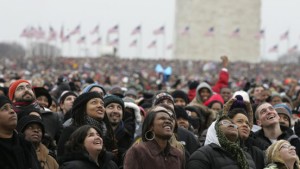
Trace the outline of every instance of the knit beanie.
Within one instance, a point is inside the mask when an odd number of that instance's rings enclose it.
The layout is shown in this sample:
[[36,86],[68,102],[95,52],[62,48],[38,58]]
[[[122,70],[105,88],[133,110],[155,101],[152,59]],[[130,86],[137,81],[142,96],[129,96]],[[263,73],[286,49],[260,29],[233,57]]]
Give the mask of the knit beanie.
[[172,101],[174,105],[174,99],[173,98],[169,93],[165,92],[160,92],[156,94],[153,100],[153,104],[151,105],[155,106],[156,105],[163,100],[168,99]]
[[73,103],[72,110],[75,110],[81,107],[81,106],[85,106],[89,100],[93,99],[94,98],[101,98],[99,99],[103,100],[103,97],[97,92],[86,92],[88,93],[83,93],[76,98]]
[[30,124],[35,123],[39,125],[40,125],[40,126],[42,130],[42,134],[44,137],[45,132],[45,128],[43,123],[40,117],[39,117],[35,115],[28,115],[26,116],[25,116],[21,119],[18,121],[17,128],[16,127],[17,131],[18,131],[22,133],[25,131],[26,127]]
[[117,86],[113,87],[112,88],[109,92],[109,93],[120,97],[121,98],[125,97],[124,96],[124,93],[121,87]]
[[137,97],[137,91],[133,89],[130,89],[128,90],[124,93],[125,97],[128,96],[133,96]]
[[103,90],[103,94],[106,95],[106,92],[103,86],[99,84],[93,83],[95,84],[91,84],[87,86],[83,89],[82,93],[86,93],[90,91],[92,88],[97,87],[102,89]]
[[124,106],[125,108],[124,102],[121,98],[115,95],[108,95],[104,97],[104,106],[106,107],[111,103],[116,103],[121,105],[123,111],[124,113]]
[[14,94],[16,89],[19,84],[24,82],[30,84],[30,82],[26,80],[22,79],[18,80],[17,80],[12,83],[11,84],[9,88],[9,90],[8,95],[10,100],[13,100],[14,98]]
[[75,93],[71,91],[64,91],[59,98],[58,101],[59,104],[63,103],[65,99],[69,96],[73,95],[73,96],[77,97],[79,96]]
[[8,103],[12,104],[11,100],[8,100],[10,99],[5,96],[1,95],[0,96],[0,108],[7,103]]
[[282,114],[286,115],[289,119],[289,126],[291,126],[291,119],[292,111],[285,103],[282,103],[274,105],[274,108],[278,114]]
[[189,119],[189,117],[185,109],[181,106],[175,106],[174,109],[176,114],[176,118],[179,119],[180,118],[184,119],[188,121]]
[[236,108],[241,108],[247,111],[247,108],[245,104],[242,96],[241,95],[237,95],[235,96],[236,100],[237,101],[233,102],[233,103],[229,110],[229,111]]
[[187,105],[189,103],[189,99],[188,96],[184,91],[180,90],[176,90],[171,93],[171,94],[174,99],[177,98],[182,98],[186,103]]
[[241,169],[249,169],[249,165],[245,155],[244,150],[240,147],[239,142],[232,142],[228,140],[223,132],[221,131],[219,123],[221,120],[226,119],[230,120],[231,119],[227,116],[225,115],[221,115],[217,120],[215,124],[215,128],[218,139],[219,142],[221,147],[229,154],[231,154],[235,161],[237,161],[238,164]]
[[40,109],[30,105],[31,106],[26,107],[25,109],[21,109],[17,114],[18,118],[18,121],[22,119],[22,118],[27,116],[31,114],[29,113],[36,112],[40,114],[41,114],[41,110]]
[[222,107],[224,105],[224,101],[221,95],[216,93],[212,95],[208,100],[204,102],[204,105],[209,107],[213,105],[210,103],[215,102],[213,103],[217,102],[221,103]]
[[37,99],[38,97],[42,96],[45,96],[47,98],[48,102],[48,107],[46,108],[49,108],[51,106],[52,102],[52,98],[48,91],[48,90],[43,87],[34,87],[33,90]]

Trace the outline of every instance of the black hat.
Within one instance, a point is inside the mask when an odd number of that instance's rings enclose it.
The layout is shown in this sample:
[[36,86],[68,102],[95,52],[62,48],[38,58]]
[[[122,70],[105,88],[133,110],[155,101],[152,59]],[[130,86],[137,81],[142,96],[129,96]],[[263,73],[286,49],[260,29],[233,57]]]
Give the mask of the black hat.
[[51,106],[52,102],[52,98],[48,91],[48,90],[43,87],[34,87],[33,90],[37,99],[38,97],[42,96],[45,96],[47,98],[48,102],[48,107],[46,108],[49,108]]
[[175,98],[182,98],[186,103],[187,105],[189,103],[189,99],[188,96],[184,91],[180,90],[176,90],[171,93],[171,94],[175,100]]
[[18,118],[18,121],[22,119],[22,118],[27,116],[31,114],[29,113],[36,112],[40,114],[41,114],[41,110],[40,109],[30,105],[31,106],[26,106],[26,108],[20,110],[20,112],[19,110],[17,114]]
[[117,86],[113,87],[109,92],[109,93],[120,97],[121,98],[125,97],[124,96],[124,92],[121,87]]
[[86,92],[88,93],[83,93],[76,98],[73,103],[72,109],[74,110],[80,108],[78,107],[84,106],[86,105],[88,101],[94,98],[99,98],[103,100],[103,97],[99,94],[101,93],[95,92]]
[[78,97],[79,96],[75,93],[71,91],[64,91],[59,98],[58,101],[59,104],[63,103],[66,98],[71,95],[76,96],[74,97]]
[[8,97],[2,95],[1,97],[0,95],[0,108],[7,103],[13,104],[12,103],[9,99]]
[[125,108],[124,103],[124,101],[119,97],[115,95],[106,95],[104,98],[104,106],[106,107],[111,103],[116,103],[121,105],[122,107],[123,113],[124,111],[124,106]]
[[26,116],[19,120],[21,121],[18,121],[17,128],[16,127],[17,131],[18,131],[22,133],[23,133],[26,128],[29,124],[35,123],[40,125],[42,130],[42,134],[44,137],[45,132],[45,128],[43,123],[40,117],[39,117],[35,115],[29,115],[27,116]]
[[157,104],[163,100],[168,99],[172,101],[174,105],[174,99],[173,98],[169,93],[162,91],[163,92],[158,92],[155,96],[153,100],[153,106],[157,105]]
[[178,119],[181,118],[187,120],[189,120],[189,117],[185,109],[181,106],[175,106],[174,109],[176,114],[176,118]]

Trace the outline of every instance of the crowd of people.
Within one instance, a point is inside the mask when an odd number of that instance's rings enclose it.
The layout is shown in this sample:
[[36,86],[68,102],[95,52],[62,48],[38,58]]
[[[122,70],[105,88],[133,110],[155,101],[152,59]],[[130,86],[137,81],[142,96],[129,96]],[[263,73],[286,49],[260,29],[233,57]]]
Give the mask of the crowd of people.
[[165,60],[132,60],[109,57],[93,58],[31,58],[20,60],[4,60],[1,67],[0,88],[0,167],[7,169],[59,169],[95,168],[108,169],[146,169],[151,168],[180,169],[192,169],[196,168],[213,169],[217,168],[228,169],[255,169],[272,168],[300,169],[299,159],[300,151],[300,75],[296,64],[287,65],[268,63],[259,63],[255,64],[238,62],[234,63],[230,62],[227,56],[221,56],[221,62]]

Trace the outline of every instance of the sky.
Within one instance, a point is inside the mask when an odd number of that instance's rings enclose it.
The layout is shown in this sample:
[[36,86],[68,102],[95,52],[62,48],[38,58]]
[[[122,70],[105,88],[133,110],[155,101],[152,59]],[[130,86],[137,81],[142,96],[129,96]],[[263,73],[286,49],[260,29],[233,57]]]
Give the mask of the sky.
[[[77,25],[81,24],[81,35],[74,35],[71,40],[74,43],[68,43],[62,44],[57,41],[52,44],[63,48],[63,55],[75,55],[79,56],[90,55],[95,56],[99,54],[99,51],[103,51],[104,47],[91,46],[91,42],[101,36],[104,42],[108,38],[105,36],[108,29],[118,24],[119,28],[120,49],[119,54],[123,57],[127,57],[142,56],[142,58],[157,57],[165,54],[166,58],[172,58],[172,50],[163,49],[161,46],[167,46],[173,43],[173,39],[175,14],[175,0],[41,0],[0,0],[1,5],[0,14],[1,31],[0,32],[0,42],[19,42],[26,46],[29,44],[28,40],[20,37],[22,30],[28,26],[41,27],[48,32],[49,26],[52,26],[59,33],[63,25],[65,34],[74,29]],[[265,39],[261,39],[261,54],[263,59],[270,60],[274,60],[280,55],[287,51],[291,47],[295,45],[300,45],[300,13],[299,9],[300,4],[300,0],[262,0],[261,15],[261,28],[265,30]],[[166,36],[154,36],[152,32],[165,24]],[[130,35],[131,31],[138,25],[142,25],[142,36],[134,36]],[[129,47],[129,44],[136,39],[142,41],[142,51],[137,47]],[[287,31],[289,29],[289,40],[279,41],[280,35]],[[100,30],[99,35],[91,35],[90,32],[96,25],[100,25]],[[87,35],[86,43],[80,45],[75,43],[80,37]],[[269,53],[268,49],[277,44],[279,47],[277,53]],[[148,49],[147,47],[153,40],[157,40],[157,48]],[[110,35],[111,40],[117,38],[117,35]]]

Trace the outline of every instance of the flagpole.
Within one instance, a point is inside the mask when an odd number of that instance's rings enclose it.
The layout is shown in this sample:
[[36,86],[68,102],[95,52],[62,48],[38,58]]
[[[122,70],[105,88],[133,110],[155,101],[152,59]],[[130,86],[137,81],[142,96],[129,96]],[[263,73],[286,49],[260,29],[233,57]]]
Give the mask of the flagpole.
[[288,32],[287,43],[287,53],[290,47],[290,37],[289,39],[290,35],[289,37],[290,31],[290,29],[288,29],[289,34]]
[[143,51],[143,45],[142,36],[142,32],[143,28],[141,23],[140,25],[140,31],[139,35],[140,33],[139,40],[140,38],[139,47],[139,54],[138,55],[140,56],[136,56],[139,58],[143,58],[142,53],[143,53],[142,49]]
[[116,55],[118,55],[118,53],[120,58],[121,56],[120,55],[120,26],[118,23],[118,37],[117,41],[118,39],[117,46],[118,47],[117,50]]
[[163,58],[167,57],[165,55],[166,41],[166,26],[165,25],[167,24],[164,24],[164,28],[163,37],[163,52],[162,50],[163,54]]
[[[158,59],[158,48],[156,43],[155,46],[155,58]],[[156,40],[156,42],[157,42],[157,41]]]

